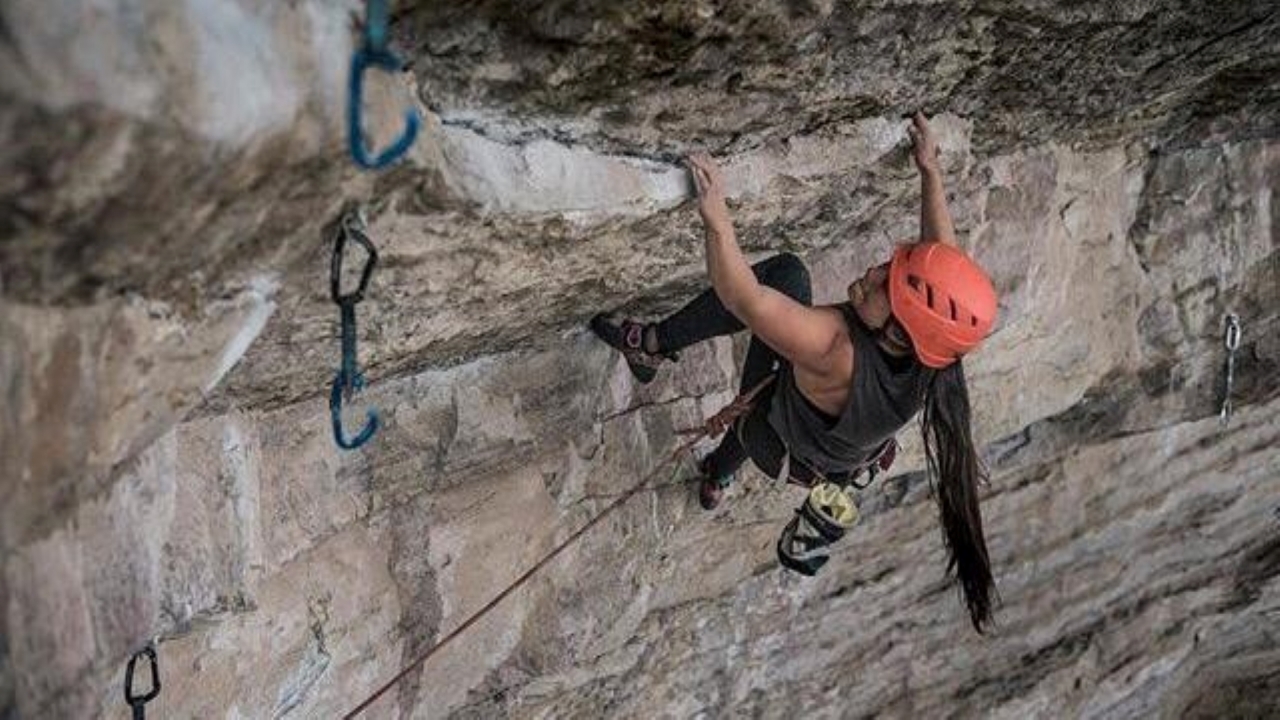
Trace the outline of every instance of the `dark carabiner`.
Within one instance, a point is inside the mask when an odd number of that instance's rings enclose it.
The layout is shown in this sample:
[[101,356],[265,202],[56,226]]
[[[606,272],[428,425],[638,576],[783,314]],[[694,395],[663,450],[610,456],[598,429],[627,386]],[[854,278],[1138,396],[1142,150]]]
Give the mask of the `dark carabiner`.
[[[340,222],[339,232],[335,241],[331,257],[330,275],[331,299],[339,305],[361,303],[378,259],[377,251],[369,238],[360,227],[362,223],[354,213],[349,212],[344,214]],[[341,293],[342,266],[348,241],[354,241],[366,251],[368,258],[361,272],[359,285],[353,292],[345,294]]]
[[[149,645],[134,654],[128,661],[125,679],[125,699],[132,709],[132,717],[136,720],[143,720],[145,716],[145,705],[158,696],[161,688],[157,655],[153,646]],[[145,695],[135,695],[133,686],[135,666],[138,659],[145,656],[149,661],[151,680],[151,688]]]
[[370,440],[379,427],[378,414],[373,410],[366,411],[366,425],[354,438],[348,439],[345,435],[342,425],[341,414],[344,394],[353,391],[358,391],[364,388],[364,375],[358,371],[349,377],[346,371],[342,369],[336,376],[331,387],[330,406],[335,441],[338,446],[347,450],[356,449]]
[[[362,301],[377,261],[377,252],[372,242],[363,231],[363,222],[357,213],[346,212],[341,219],[331,258],[330,277],[331,297],[341,310],[341,367],[332,384],[330,399],[330,408],[335,442],[339,447],[349,450],[358,448],[369,440],[379,427],[376,411],[368,410],[365,427],[353,438],[348,439],[343,429],[341,415],[343,401],[364,387],[364,377],[357,367],[356,305]],[[368,254],[357,288],[351,292],[344,294],[341,287],[342,267],[348,240],[361,245]]]
[[391,72],[400,72],[404,67],[403,62],[391,52],[383,48],[372,47],[368,43],[353,54],[350,72],[348,107],[348,124],[349,150],[356,164],[365,169],[374,170],[388,166],[401,158],[414,143],[421,123],[417,111],[411,107],[405,111],[405,129],[398,139],[383,151],[372,156],[365,140],[362,119],[363,95],[363,75],[368,68],[375,67]]

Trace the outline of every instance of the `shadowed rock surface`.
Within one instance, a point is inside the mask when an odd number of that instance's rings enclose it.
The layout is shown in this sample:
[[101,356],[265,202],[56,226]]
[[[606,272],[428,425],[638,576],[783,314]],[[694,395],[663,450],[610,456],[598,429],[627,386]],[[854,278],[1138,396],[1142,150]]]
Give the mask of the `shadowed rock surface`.
[[[1280,704],[1280,310],[1280,44],[1280,14],[1272,3],[778,2],[399,4],[391,33],[411,72],[370,76],[366,120],[380,142],[396,133],[403,105],[417,102],[427,126],[405,162],[380,174],[358,172],[343,152],[346,74],[361,2],[11,1],[0,8],[0,491],[0,717],[128,717],[119,692],[128,655],[158,636],[164,692],[148,709],[158,717],[332,717],[353,708],[619,495],[648,477],[660,486],[639,494],[371,708],[369,717],[937,717],[1263,717]],[[967,363],[978,440],[993,471],[982,505],[1001,604],[990,635],[973,635],[950,579],[914,424],[893,474],[861,494],[862,523],[817,580],[789,576],[776,566],[773,542],[803,495],[750,472],[723,510],[707,514],[666,464],[676,429],[694,425],[733,398],[743,343],[723,339],[692,350],[643,388],[582,326],[600,308],[654,316],[676,307],[705,283],[699,225],[680,155],[704,147],[723,160],[739,239],[753,256],[792,250],[812,268],[818,301],[842,301],[847,282],[918,231],[918,187],[901,116],[920,106],[932,113],[961,242],[990,270],[1002,297],[997,332]],[[356,453],[333,446],[326,395],[338,362],[337,311],[327,292],[332,231],[343,207],[364,202],[380,261],[359,316],[360,360],[371,382],[350,417],[377,406],[383,428]],[[1217,421],[1224,388],[1223,316],[1242,318],[1230,425]]]

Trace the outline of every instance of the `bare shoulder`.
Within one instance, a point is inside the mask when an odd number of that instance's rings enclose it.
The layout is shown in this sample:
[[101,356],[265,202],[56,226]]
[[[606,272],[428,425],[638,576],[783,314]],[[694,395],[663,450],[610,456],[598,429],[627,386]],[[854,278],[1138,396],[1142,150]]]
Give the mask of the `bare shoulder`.
[[840,306],[819,306],[810,309],[814,315],[822,318],[822,324],[829,329],[828,341],[824,352],[818,362],[805,365],[796,365],[794,369],[796,382],[803,395],[819,408],[833,415],[839,415],[847,402],[855,371],[856,356],[853,338]]
[[839,305],[826,305],[813,308],[823,315],[830,330],[830,344],[820,371],[825,375],[838,381],[846,381],[852,377],[855,355],[855,340],[849,328],[844,312]]

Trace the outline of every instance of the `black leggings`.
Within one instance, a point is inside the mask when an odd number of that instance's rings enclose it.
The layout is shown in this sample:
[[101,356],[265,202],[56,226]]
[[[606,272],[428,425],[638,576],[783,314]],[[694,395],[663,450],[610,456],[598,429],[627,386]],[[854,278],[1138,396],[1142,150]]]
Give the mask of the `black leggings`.
[[[733,334],[746,329],[745,325],[729,312],[712,289],[707,289],[675,313],[657,324],[655,332],[659,350],[663,352],[676,351],[711,338]],[[759,283],[774,289],[807,306],[812,305],[811,275],[800,259],[792,253],[781,253],[753,265],[752,270]],[[757,338],[751,338],[743,368],[739,392],[744,392],[757,384],[769,374],[786,364],[786,360]],[[734,431],[730,428],[717,448],[706,460],[706,466],[712,477],[723,478],[735,472],[749,456]],[[773,385],[757,397],[751,416],[767,412],[772,395]]]

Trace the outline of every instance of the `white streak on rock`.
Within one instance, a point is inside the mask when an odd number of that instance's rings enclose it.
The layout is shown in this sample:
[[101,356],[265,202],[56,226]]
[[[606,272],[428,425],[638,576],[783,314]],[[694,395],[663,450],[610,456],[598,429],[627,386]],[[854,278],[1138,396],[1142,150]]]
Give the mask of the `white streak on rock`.
[[644,160],[600,154],[548,140],[538,140],[524,145],[506,145],[462,128],[445,126],[440,140],[444,157],[446,182],[460,195],[492,211],[508,213],[569,213],[638,216],[679,204],[689,194],[687,178],[683,169]]
[[205,136],[218,141],[238,145],[245,144],[254,136],[270,129],[289,126],[302,107],[304,84],[294,74],[291,61],[281,50],[288,47],[273,31],[269,18],[252,16],[237,4],[210,0],[187,0],[191,31],[195,39],[196,75],[198,82],[195,116],[189,120]]
[[246,315],[238,332],[228,340],[224,347],[218,363],[202,388],[205,393],[210,392],[244,355],[252,343],[259,335],[276,308],[273,298],[277,286],[274,278],[260,277],[254,279],[249,288],[237,299],[248,304]]

